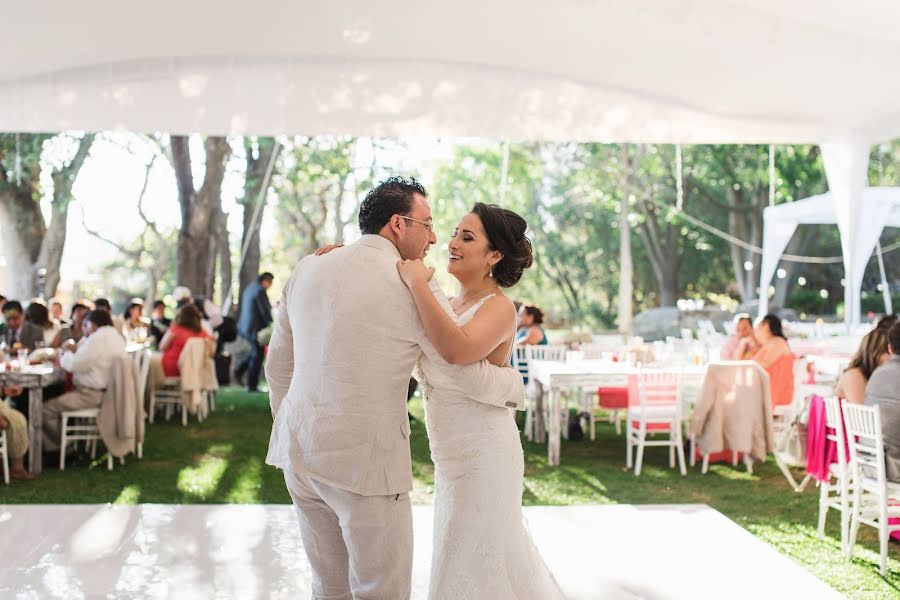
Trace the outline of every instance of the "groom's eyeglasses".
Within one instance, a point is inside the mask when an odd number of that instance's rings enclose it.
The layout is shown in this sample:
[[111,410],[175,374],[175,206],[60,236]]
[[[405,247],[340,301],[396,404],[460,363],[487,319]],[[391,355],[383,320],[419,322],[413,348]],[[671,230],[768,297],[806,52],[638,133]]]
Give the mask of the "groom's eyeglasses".
[[429,232],[433,232],[433,222],[421,220],[406,216],[402,215],[397,215],[401,218],[406,220],[415,222],[423,225]]

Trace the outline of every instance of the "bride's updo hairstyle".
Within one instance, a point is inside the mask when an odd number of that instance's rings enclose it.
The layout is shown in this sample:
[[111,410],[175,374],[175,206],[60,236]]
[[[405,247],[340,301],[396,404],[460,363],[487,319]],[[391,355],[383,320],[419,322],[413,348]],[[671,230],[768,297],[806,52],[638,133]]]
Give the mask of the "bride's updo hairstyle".
[[532,247],[530,240],[525,236],[527,224],[523,218],[514,212],[495,205],[489,205],[482,203],[476,203],[472,210],[480,219],[487,235],[489,247],[493,251],[499,251],[503,256],[500,262],[493,266],[493,276],[498,285],[505,287],[511,287],[519,281],[524,271],[533,264]]

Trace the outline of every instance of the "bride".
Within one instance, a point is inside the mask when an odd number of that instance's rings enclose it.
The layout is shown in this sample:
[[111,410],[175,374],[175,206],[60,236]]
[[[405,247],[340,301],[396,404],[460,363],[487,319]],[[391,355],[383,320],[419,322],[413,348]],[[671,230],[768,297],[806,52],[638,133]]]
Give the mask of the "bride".
[[462,398],[429,384],[429,379],[439,380],[445,364],[469,364],[485,358],[497,366],[509,365],[517,323],[514,305],[500,290],[515,284],[532,262],[531,243],[525,236],[527,224],[518,214],[502,208],[478,203],[461,220],[449,244],[450,258],[447,271],[461,283],[458,297],[448,301],[432,278],[435,269],[426,268],[420,260],[398,262],[399,273],[413,296],[428,337],[446,363],[421,358],[417,369],[425,394],[426,425],[435,469],[435,512],[430,598],[434,600],[487,598],[551,600],[564,597],[534,545],[524,523],[521,507],[524,469],[523,451],[512,411]]

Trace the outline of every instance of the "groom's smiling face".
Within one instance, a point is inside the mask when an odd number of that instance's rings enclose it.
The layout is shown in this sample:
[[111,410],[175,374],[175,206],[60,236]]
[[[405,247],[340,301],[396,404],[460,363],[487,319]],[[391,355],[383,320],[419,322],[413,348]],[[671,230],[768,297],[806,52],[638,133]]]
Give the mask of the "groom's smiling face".
[[407,216],[411,220],[401,219],[400,233],[397,246],[402,258],[411,260],[420,259],[424,260],[431,245],[436,243],[436,237],[431,227],[432,215],[430,206],[426,198],[420,194],[414,194],[412,208]]

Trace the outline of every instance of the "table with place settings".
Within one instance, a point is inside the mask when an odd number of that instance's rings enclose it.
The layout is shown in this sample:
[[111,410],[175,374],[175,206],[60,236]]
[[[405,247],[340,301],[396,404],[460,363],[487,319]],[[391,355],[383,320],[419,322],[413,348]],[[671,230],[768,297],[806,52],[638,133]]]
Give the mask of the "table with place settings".
[[43,398],[43,388],[63,380],[64,376],[62,371],[49,364],[44,365],[31,365],[19,368],[10,369],[3,365],[4,369],[0,371],[0,383],[3,387],[12,386],[20,386],[28,391],[29,397],[29,414],[28,418],[29,438],[29,468],[32,473],[39,474],[42,470],[43,435],[42,426]]
[[[637,377],[641,368],[621,362],[598,360],[582,360],[580,361],[533,361],[530,367],[540,394],[543,396],[544,405],[548,406],[548,461],[551,466],[558,466],[560,462],[561,428],[561,397],[572,389],[595,390],[601,387],[636,388]],[[686,376],[685,379],[697,383],[697,388],[706,371],[706,365],[686,365],[684,366],[649,366],[645,368],[657,371],[671,370]]]

